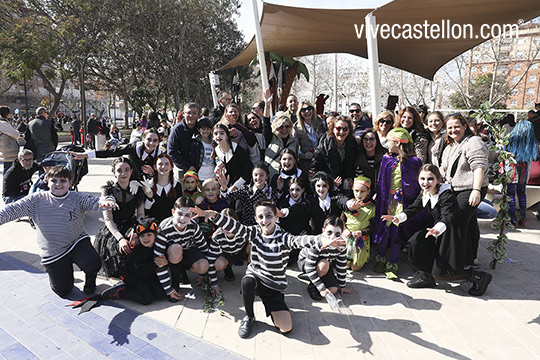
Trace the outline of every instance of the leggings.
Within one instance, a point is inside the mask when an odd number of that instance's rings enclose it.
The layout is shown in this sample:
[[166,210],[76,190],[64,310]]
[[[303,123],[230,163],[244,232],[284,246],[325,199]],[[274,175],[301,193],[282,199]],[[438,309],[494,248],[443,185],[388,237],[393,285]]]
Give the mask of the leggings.
[[[474,261],[477,257],[480,235],[476,212],[476,207],[471,207],[468,202],[472,189],[454,192],[457,200],[458,208],[456,219],[453,221],[456,225],[458,238],[463,239],[464,249],[464,261],[465,265],[472,265]],[[482,187],[481,192],[481,200],[484,198],[487,192],[487,187]]]
[[101,266],[101,260],[97,252],[90,242],[89,237],[78,242],[73,249],[58,260],[50,264],[44,266],[48,274],[51,288],[55,293],[61,297],[67,296],[71,291],[74,285],[73,264],[76,264],[85,274],[85,286],[90,287],[95,287],[97,274]]

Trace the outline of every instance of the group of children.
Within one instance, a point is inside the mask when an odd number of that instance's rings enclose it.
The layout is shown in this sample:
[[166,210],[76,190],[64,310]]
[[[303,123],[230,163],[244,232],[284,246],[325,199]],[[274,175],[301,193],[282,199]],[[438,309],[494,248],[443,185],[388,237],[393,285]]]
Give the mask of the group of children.
[[[240,172],[222,165],[215,168],[216,179],[209,178],[200,183],[197,172],[186,172],[180,185],[173,177],[173,162],[168,155],[157,148],[157,135],[150,131],[143,138],[143,142],[124,149],[96,153],[98,157],[117,155],[121,152],[133,158],[145,153],[144,159],[135,161],[122,157],[114,160],[112,168],[116,181],[104,185],[102,198],[69,191],[71,173],[61,166],[50,168],[46,179],[50,190],[33,194],[0,210],[0,224],[25,216],[33,218],[39,228],[38,239],[43,263],[50,277],[52,290],[65,297],[73,287],[72,263],[77,264],[86,274],[85,293],[94,293],[96,277],[100,268],[106,276],[121,277],[122,281],[102,293],[103,299],[126,298],[145,305],[163,297],[174,303],[183,298],[178,285],[187,281],[186,270],[202,275],[208,273],[213,289],[220,294],[217,272],[223,270],[228,281],[236,279],[231,265],[239,261],[249,261],[240,284],[246,315],[241,321],[239,336],[249,337],[255,323],[253,309],[255,295],[260,297],[268,315],[281,333],[292,331],[292,318],[283,296],[287,287],[286,268],[296,261],[308,282],[308,294],[316,301],[330,294],[351,292],[346,286],[347,267],[356,272],[370,260],[370,248],[376,244],[374,271],[393,279],[399,276],[399,254],[405,246],[409,246],[409,258],[418,271],[407,285],[413,287],[435,287],[435,275],[462,274],[463,266],[453,251],[456,241],[454,228],[455,199],[435,166],[425,165],[415,156],[411,137],[405,129],[397,128],[387,133],[388,153],[381,162],[377,183],[373,185],[368,177],[355,177],[350,194],[337,192],[340,183],[324,172],[309,175],[297,167],[297,154],[285,148],[280,155],[280,171],[270,179],[268,166],[257,163],[246,176],[239,148],[228,140],[228,128],[217,125],[214,130],[214,141],[223,157],[240,156],[237,166]],[[97,235],[93,248],[82,224],[84,212],[104,207],[105,224]],[[476,271],[467,275],[472,284],[470,295],[483,295],[491,278],[489,274]]]

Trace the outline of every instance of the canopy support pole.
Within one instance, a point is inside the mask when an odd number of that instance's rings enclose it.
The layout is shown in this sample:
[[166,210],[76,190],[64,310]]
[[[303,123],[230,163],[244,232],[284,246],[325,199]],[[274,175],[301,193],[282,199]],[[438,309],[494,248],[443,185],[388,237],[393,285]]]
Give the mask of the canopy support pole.
[[257,54],[259,63],[263,93],[267,89],[269,89],[267,70],[266,66],[264,49],[263,44],[260,24],[259,20],[259,16],[257,4],[257,0],[252,0],[253,13],[255,24],[255,35],[257,50]]
[[338,65],[338,56],[336,52],[334,55],[334,101],[335,111],[338,112],[339,112],[338,103],[338,90],[337,86],[338,80],[338,69],[337,71]]
[[380,112],[381,96],[380,85],[379,64],[378,51],[376,27],[376,17],[370,12],[365,18],[366,26],[366,35],[369,69],[370,96],[371,100],[371,108],[372,118],[375,118]]

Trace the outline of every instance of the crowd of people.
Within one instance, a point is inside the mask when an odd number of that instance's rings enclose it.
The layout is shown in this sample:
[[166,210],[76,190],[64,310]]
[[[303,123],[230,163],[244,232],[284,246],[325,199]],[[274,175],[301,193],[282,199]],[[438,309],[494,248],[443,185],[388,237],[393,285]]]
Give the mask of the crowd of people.
[[[490,188],[490,162],[495,158],[487,148],[492,136],[483,126],[459,114],[444,115],[421,106],[406,106],[396,113],[386,110],[371,119],[356,102],[350,105],[348,114],[319,114],[313,104],[289,94],[284,109],[272,114],[272,95],[267,91],[244,116],[229,92],[224,91],[215,109],[201,109],[196,103],[187,103],[171,129],[166,114],[151,112],[138,122],[127,145],[116,127],[110,128],[110,147],[70,153],[74,159],[112,158],[113,179],[103,185],[101,198],[68,190],[73,182],[71,171],[46,159],[46,154],[57,147],[45,107],[37,110],[38,123],[29,123],[29,127],[40,127],[40,135],[51,143],[35,137],[35,151],[18,149],[17,135],[5,124],[10,108],[0,107],[0,154],[4,163],[4,206],[0,211],[0,224],[27,216],[35,223],[42,261],[54,292],[63,297],[73,289],[73,262],[85,273],[84,293],[95,293],[97,275],[124,279],[100,294],[103,299],[126,298],[146,305],[159,298],[175,302],[183,298],[179,284],[189,283],[188,271],[196,274],[198,285],[206,276],[215,293],[221,293],[219,272],[224,271],[224,281],[235,281],[234,264],[248,263],[239,284],[246,313],[238,332],[243,339],[251,334],[255,321],[253,306],[255,295],[260,297],[276,328],[284,334],[293,330],[292,318],[283,297],[287,287],[287,267],[298,266],[310,297],[315,301],[350,292],[346,283],[347,271],[360,271],[372,260],[372,271],[393,279],[399,278],[403,249],[417,272],[406,284],[412,288],[434,287],[438,281],[465,280],[473,297],[483,295],[491,280],[491,274],[478,270],[479,205],[493,217],[493,208],[484,199]],[[506,164],[513,177],[507,191],[512,199],[518,194],[519,217],[515,200],[510,203],[510,216],[515,226],[525,225],[525,188],[532,172],[531,165],[539,156],[540,117],[533,110],[526,121],[505,120],[510,139],[506,150],[513,153],[518,164]],[[102,209],[105,221],[92,245],[83,225],[84,212]],[[35,193],[28,195],[32,174],[41,168],[43,173]]]

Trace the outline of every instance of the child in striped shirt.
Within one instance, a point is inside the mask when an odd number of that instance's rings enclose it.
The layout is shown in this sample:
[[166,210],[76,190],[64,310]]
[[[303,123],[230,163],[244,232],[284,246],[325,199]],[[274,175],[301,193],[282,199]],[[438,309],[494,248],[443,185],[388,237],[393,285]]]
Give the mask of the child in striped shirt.
[[254,204],[256,225],[246,226],[230,218],[210,210],[204,211],[198,208],[191,208],[192,212],[198,217],[209,217],[218,226],[234,234],[245,230],[247,239],[252,244],[251,255],[251,261],[246,270],[246,274],[241,282],[241,288],[246,315],[242,320],[238,333],[240,337],[247,338],[253,329],[255,321],[253,306],[255,295],[261,297],[267,316],[271,316],[274,324],[283,335],[291,332],[293,327],[291,315],[284,299],[284,292],[287,287],[285,270],[287,265],[290,249],[308,247],[319,251],[329,246],[344,246],[347,242],[340,238],[330,239],[324,236],[294,236],[282,230],[276,223],[278,216],[278,211],[274,201],[266,199],[261,199]]
[[[244,228],[235,234],[219,227],[214,233],[210,241],[207,257],[209,264],[209,268],[208,273],[210,277],[211,286],[219,293],[221,290],[218,284],[217,271],[224,270],[225,275],[224,278],[227,281],[233,281],[235,277],[232,266],[235,261],[243,261],[248,259],[248,249],[247,234]],[[227,208],[221,211],[221,214],[239,222],[238,216],[234,210]]]
[[194,205],[194,201],[184,196],[177,199],[172,210],[172,216],[162,221],[160,225],[160,232],[154,244],[154,255],[157,257],[166,256],[168,262],[168,266],[160,266],[156,271],[161,284],[166,293],[172,299],[180,300],[183,296],[178,293],[178,286],[186,269],[201,275],[205,274],[208,270],[209,265],[205,255],[208,250],[207,244],[199,227],[196,223],[192,221],[192,214],[190,210]]
[[[307,289],[310,296],[313,300],[320,300],[330,292],[335,295],[339,289],[341,294],[353,292],[346,287],[346,283],[347,259],[346,248],[339,248],[329,247],[320,251],[307,248],[303,248],[300,252],[298,262],[298,268],[306,273],[310,281]],[[323,234],[328,238],[340,238],[344,229],[344,223],[341,218],[334,216],[329,216],[325,221],[323,225]]]

